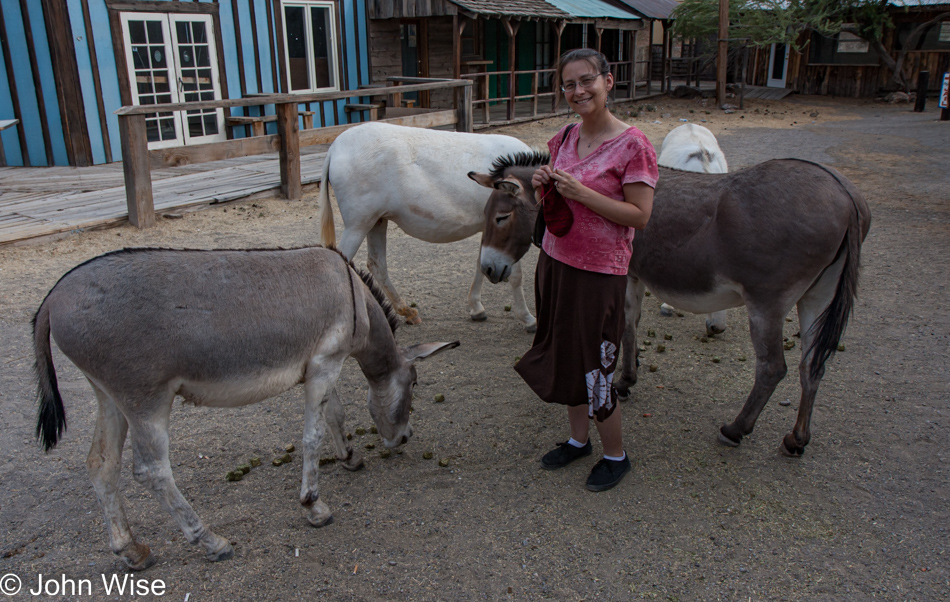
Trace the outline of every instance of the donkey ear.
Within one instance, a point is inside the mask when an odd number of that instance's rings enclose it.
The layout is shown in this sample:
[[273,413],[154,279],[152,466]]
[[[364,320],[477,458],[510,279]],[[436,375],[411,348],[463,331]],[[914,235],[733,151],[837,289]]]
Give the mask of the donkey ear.
[[459,341],[454,342],[424,343],[411,346],[408,348],[401,349],[401,353],[406,361],[415,361],[425,359],[429,357],[445,350],[452,349],[460,345]]
[[467,173],[468,177],[480,185],[489,188],[494,188],[493,184],[493,180],[489,174],[477,173],[473,171]]
[[517,196],[521,193],[522,189],[521,185],[518,183],[507,179],[505,180],[501,180],[494,183],[494,188],[513,196]]

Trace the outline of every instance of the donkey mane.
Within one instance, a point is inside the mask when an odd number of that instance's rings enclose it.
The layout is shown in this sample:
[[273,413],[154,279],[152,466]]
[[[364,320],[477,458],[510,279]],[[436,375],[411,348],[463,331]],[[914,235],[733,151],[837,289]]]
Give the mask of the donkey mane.
[[383,311],[393,333],[395,333],[399,325],[399,318],[392,305],[381,288],[370,273],[356,266],[352,261],[347,259],[343,253],[333,246],[325,247],[337,253],[360,278],[367,287]]
[[501,156],[497,158],[493,161],[490,176],[495,180],[503,178],[507,169],[514,167],[537,167],[550,163],[550,153],[546,151],[536,150],[529,152],[522,152]]

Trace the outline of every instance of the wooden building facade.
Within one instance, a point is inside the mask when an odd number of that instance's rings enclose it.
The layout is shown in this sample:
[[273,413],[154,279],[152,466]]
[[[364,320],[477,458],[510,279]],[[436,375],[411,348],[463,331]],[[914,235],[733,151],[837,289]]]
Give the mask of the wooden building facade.
[[[489,0],[368,0],[369,29],[373,83],[380,84],[394,77],[433,77],[473,79],[475,87],[476,116],[482,115],[481,123],[487,122],[490,107],[507,103],[507,115],[500,122],[516,120],[518,116],[533,118],[553,111],[555,95],[553,87],[554,66],[559,55],[569,49],[583,47],[597,48],[608,57],[617,82],[616,93],[620,98],[632,97],[638,84],[647,85],[650,75],[649,36],[645,19],[628,8],[597,0],[512,0],[505,2]],[[422,107],[449,107],[453,98],[443,95],[420,95],[415,101]],[[516,106],[532,105],[527,113],[518,110]]]
[[[806,32],[801,42],[808,42],[802,52],[794,52],[777,45],[749,53],[746,84],[789,88],[799,93],[861,98],[873,98],[897,88],[891,81],[892,72],[868,43],[851,34],[844,33],[828,38],[813,32]],[[905,79],[914,88],[921,71],[930,71],[929,93],[938,92],[943,73],[950,71],[950,18],[932,25],[906,53],[902,68]],[[928,22],[943,14],[950,13],[950,2],[931,0],[898,1],[892,1],[890,9],[893,26],[885,31],[883,45],[894,59],[906,45],[909,34],[919,25]],[[741,72],[735,64],[734,73]]]
[[[122,160],[116,109],[129,105],[244,98],[258,94],[355,90],[370,83],[369,35],[365,0],[4,0],[0,6],[0,120],[19,119],[19,125],[0,132],[7,166],[92,165]],[[149,148],[198,144],[252,135],[251,123],[270,133],[276,133],[272,105],[153,114],[148,119]],[[324,126],[348,123],[366,117],[365,113],[345,111],[345,100],[300,105],[301,125]]]

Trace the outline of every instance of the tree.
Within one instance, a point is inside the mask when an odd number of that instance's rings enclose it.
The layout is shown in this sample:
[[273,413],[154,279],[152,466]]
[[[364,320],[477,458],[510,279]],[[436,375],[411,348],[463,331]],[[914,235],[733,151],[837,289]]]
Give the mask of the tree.
[[[851,33],[867,41],[892,74],[891,82],[909,92],[911,84],[903,74],[903,64],[906,54],[929,28],[941,21],[950,19],[950,12],[942,13],[915,28],[895,57],[885,48],[883,42],[886,31],[893,27],[888,0],[730,0],[729,37],[733,40],[742,40],[745,45],[762,48],[774,43],[785,44],[799,52],[808,42],[801,33],[812,31],[830,37],[842,32]],[[718,0],[684,0],[673,12],[673,34],[687,38],[716,38],[718,29]]]

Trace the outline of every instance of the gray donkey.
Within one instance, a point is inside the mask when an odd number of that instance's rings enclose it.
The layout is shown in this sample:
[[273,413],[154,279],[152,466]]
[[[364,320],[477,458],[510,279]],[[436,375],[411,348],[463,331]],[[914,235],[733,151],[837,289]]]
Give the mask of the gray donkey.
[[398,317],[371,278],[333,249],[311,247],[286,250],[226,250],[214,251],[131,249],[104,254],[72,269],[50,291],[32,320],[39,405],[36,435],[47,452],[54,447],[67,427],[52,358],[50,339],[89,379],[100,408],[86,467],[103,510],[112,550],[133,569],[145,569],[156,562],[148,546],[137,541],[130,530],[118,486],[122,451],[127,432],[131,435],[135,480],[149,488],[179,524],[189,543],[200,543],[211,562],[232,557],[232,545],[205,526],[175,485],[169,461],[169,417],[176,394],[189,403],[212,407],[235,407],[259,402],[303,383],[306,399],[303,441],[303,473],[300,500],[314,526],[326,525],[333,517],[318,493],[318,455],[328,424],[337,456],[353,471],[363,464],[344,438],[343,411],[334,389],[346,357],[355,356],[369,384],[368,407],[387,448],[400,445],[410,438],[409,413],[416,372],[413,363],[459,343],[429,343],[398,349],[394,336]]

